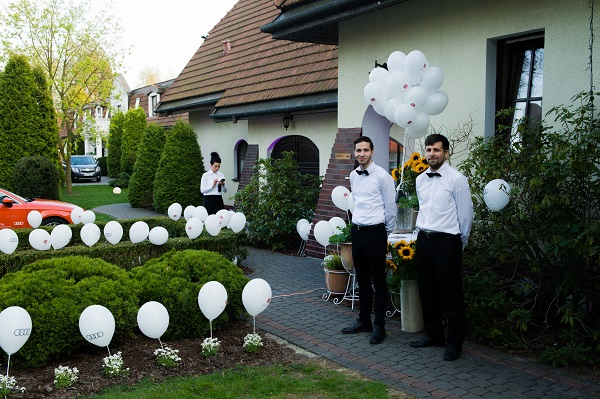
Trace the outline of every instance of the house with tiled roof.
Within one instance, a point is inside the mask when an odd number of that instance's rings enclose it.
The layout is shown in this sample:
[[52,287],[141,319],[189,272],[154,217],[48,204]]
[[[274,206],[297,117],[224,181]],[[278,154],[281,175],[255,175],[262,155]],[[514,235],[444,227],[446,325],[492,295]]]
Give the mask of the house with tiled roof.
[[175,79],[174,79],[145,86],[132,90],[129,96],[129,109],[134,109],[141,108],[146,112],[147,123],[154,123],[163,127],[168,128],[174,125],[178,119],[182,119],[184,122],[188,123],[188,113],[184,112],[174,115],[164,117],[160,117],[155,111],[155,110],[159,103],[164,92],[171,86]]

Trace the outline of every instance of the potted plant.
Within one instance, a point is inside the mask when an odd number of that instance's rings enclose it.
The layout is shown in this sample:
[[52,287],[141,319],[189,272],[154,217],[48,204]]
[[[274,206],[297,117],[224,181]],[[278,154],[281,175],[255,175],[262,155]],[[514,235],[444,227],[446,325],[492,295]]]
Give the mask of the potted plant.
[[328,299],[331,294],[345,294],[348,284],[349,276],[349,272],[345,270],[340,256],[337,252],[332,252],[323,259],[322,263],[321,263],[325,271],[326,285],[328,292],[324,295],[324,299]]
[[419,207],[418,200],[416,193],[416,178],[428,168],[428,166],[425,158],[421,156],[418,152],[414,152],[407,161],[403,164],[402,169],[396,168],[392,169],[392,174],[397,186],[397,194],[396,201],[397,205],[396,228],[396,232],[409,232],[414,230]]
[[335,244],[339,245],[341,261],[343,266],[348,272],[352,272],[354,269],[352,254],[351,233],[351,221],[344,228],[338,229],[338,233],[331,236],[329,240],[330,244]]

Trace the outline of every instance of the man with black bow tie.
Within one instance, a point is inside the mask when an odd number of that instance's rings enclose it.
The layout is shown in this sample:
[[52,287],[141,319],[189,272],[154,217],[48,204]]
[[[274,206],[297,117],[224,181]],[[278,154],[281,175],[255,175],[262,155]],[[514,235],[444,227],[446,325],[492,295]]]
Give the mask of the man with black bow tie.
[[[386,335],[385,326],[385,315],[388,297],[385,268],[387,251],[387,237],[394,227],[396,210],[394,180],[388,172],[373,162],[373,143],[369,137],[363,136],[354,141],[354,155],[359,164],[358,168],[350,173],[350,182],[354,205],[351,234],[352,240],[352,254],[359,290],[359,318],[353,326],[343,328],[341,333],[350,334],[362,332],[372,332],[368,343],[378,344],[384,341]],[[373,307],[373,296],[375,301],[374,316],[374,323],[371,322],[371,311]]]
[[[434,346],[447,346],[442,359],[452,361],[460,358],[465,335],[466,315],[461,273],[462,263],[462,252],[467,243],[473,219],[473,206],[468,181],[461,173],[445,162],[449,154],[449,141],[444,135],[432,134],[425,139],[425,154],[429,169],[416,178],[416,189],[419,202],[419,212],[416,224],[419,230],[416,246],[416,265],[426,334],[422,339],[409,343],[412,348],[420,348]],[[444,310],[448,318],[448,333],[446,339],[442,323]]]

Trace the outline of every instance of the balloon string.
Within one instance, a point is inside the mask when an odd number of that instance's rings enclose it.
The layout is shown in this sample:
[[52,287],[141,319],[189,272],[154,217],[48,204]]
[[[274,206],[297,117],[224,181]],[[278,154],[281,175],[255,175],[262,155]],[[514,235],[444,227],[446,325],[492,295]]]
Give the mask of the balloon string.
[[256,316],[253,316],[253,334],[256,334]]
[[159,337],[158,339],[159,343],[161,347],[161,349],[164,349],[163,345]]
[[213,338],[212,329],[212,320],[209,320],[210,326],[210,336],[211,340]]
[[111,356],[111,352],[110,351],[109,346],[106,346],[108,351],[109,357]]
[[9,353],[8,358],[7,367],[6,376],[8,379],[9,374],[10,360],[11,356]]

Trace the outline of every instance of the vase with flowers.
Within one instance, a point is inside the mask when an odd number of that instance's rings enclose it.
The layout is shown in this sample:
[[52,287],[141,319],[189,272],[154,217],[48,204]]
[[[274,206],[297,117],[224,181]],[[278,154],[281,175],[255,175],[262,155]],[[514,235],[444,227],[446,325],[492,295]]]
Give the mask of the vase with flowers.
[[416,218],[419,207],[416,191],[416,178],[428,168],[428,166],[425,158],[421,156],[418,152],[414,152],[407,161],[403,164],[402,169],[396,168],[392,170],[392,175],[396,183],[396,201],[397,205],[396,228],[396,232],[409,232],[414,230],[416,222]]

